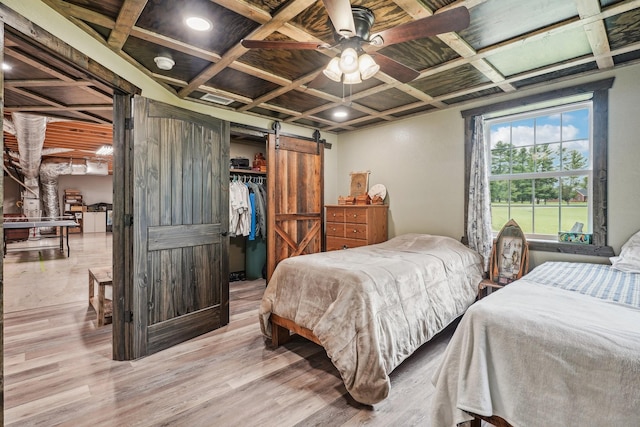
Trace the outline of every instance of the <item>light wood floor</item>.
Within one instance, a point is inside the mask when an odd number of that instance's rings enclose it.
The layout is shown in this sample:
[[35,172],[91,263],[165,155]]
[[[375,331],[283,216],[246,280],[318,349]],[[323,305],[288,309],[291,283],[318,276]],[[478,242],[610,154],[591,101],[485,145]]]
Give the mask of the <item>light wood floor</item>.
[[[339,375],[322,348],[301,338],[296,338],[283,347],[273,349],[266,343],[259,330],[257,310],[264,287],[263,280],[230,283],[231,321],[228,326],[138,361],[118,362],[111,360],[111,326],[97,327],[95,313],[82,301],[45,308],[16,311],[5,315],[5,426],[56,425],[81,426],[336,426],[365,424],[375,426],[431,426],[429,408],[433,387],[430,381],[451,335],[451,327],[421,348],[392,373],[391,397],[373,407],[358,404],[347,394]],[[20,279],[47,281],[48,274],[37,274],[36,268],[28,276]],[[77,279],[86,284],[86,269],[82,268]],[[76,251],[76,265],[82,264],[82,251]],[[12,281],[7,275],[5,267],[5,280]]]

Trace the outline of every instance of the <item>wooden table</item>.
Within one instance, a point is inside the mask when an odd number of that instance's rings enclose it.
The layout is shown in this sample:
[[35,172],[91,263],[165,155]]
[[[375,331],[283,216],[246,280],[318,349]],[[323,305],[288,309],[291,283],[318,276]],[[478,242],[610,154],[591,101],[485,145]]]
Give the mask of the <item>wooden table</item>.
[[[112,318],[112,300],[105,298],[105,286],[112,286],[112,267],[96,267],[88,270],[89,276],[89,305],[93,307],[97,314],[98,327],[105,325],[105,318]],[[98,282],[98,296],[94,295],[94,283]]]

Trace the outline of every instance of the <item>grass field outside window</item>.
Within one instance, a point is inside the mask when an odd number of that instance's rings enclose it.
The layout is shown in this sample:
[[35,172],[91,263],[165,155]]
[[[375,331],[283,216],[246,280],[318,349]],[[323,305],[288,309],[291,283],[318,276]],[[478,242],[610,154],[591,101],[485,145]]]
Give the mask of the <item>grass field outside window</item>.
[[[561,205],[557,203],[539,204],[520,204],[512,202],[510,210],[508,205],[504,203],[492,203],[491,207],[492,225],[492,229],[496,234],[504,226],[509,219],[514,219],[519,225],[524,233],[532,235],[542,235],[557,238],[558,231],[569,231],[577,221],[584,224],[582,232],[589,233],[588,226],[588,207],[587,203],[576,202],[567,204],[563,202]],[[535,230],[533,220],[535,210]],[[559,221],[562,221],[559,227]]]

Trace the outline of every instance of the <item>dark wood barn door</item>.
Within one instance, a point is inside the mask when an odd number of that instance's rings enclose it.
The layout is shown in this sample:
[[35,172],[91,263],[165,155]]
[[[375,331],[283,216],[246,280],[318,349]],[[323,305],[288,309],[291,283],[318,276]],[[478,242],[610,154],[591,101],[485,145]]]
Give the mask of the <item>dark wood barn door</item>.
[[133,153],[133,288],[132,292],[133,356],[137,358],[153,353],[227,324],[229,320],[228,293],[228,220],[229,128],[227,122],[136,96],[134,100]]
[[323,222],[323,169],[324,147],[322,143],[285,136],[270,134],[268,141],[268,197],[267,280],[269,280],[277,264],[283,259],[297,255],[320,252],[322,248]]

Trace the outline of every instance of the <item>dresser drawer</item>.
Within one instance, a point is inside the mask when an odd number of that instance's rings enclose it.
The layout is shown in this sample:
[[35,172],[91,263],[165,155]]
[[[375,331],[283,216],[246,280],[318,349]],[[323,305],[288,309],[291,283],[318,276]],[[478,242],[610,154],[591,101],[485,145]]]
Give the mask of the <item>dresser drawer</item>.
[[326,212],[326,221],[329,222],[344,222],[345,218],[344,215],[345,213],[344,208],[327,207]]
[[366,209],[352,208],[344,208],[344,221],[348,223],[367,223],[367,216],[368,212]]
[[379,243],[387,240],[387,216],[388,206],[382,205],[327,205],[325,208],[325,250],[329,251],[334,250],[361,246]]
[[327,222],[326,229],[326,236],[341,237],[345,237],[345,224],[343,223],[339,223]]
[[356,224],[346,223],[345,226],[345,230],[344,237],[352,239],[360,239],[367,240],[367,224]]
[[366,240],[351,239],[347,238],[331,237],[326,237],[326,251],[338,250],[352,248],[363,246],[367,244]]

